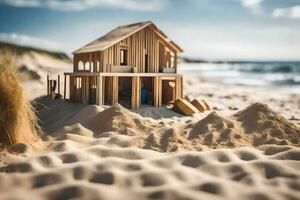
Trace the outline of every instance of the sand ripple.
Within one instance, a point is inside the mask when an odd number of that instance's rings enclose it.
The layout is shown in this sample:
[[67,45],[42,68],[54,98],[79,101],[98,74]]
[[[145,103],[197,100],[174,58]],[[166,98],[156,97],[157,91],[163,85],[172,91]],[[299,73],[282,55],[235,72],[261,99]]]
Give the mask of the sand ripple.
[[162,153],[136,148],[108,147],[99,144],[91,147],[86,147],[75,150],[68,150],[57,152],[43,153],[4,165],[0,169],[0,185],[1,199],[107,199],[229,199],[299,199],[300,191],[300,161],[300,148],[289,146],[264,146],[259,149],[248,148],[228,149],[218,149],[209,151],[195,152]]

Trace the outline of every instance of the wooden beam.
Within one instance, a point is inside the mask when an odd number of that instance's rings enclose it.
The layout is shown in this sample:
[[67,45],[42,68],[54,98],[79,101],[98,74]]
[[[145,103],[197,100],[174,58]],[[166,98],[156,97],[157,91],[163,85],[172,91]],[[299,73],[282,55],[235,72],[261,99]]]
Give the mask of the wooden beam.
[[161,77],[158,77],[158,92],[159,96],[158,97],[158,106],[159,108],[162,104],[162,91],[163,93],[162,88],[162,82]]
[[154,77],[154,106],[156,107],[160,107],[162,103],[162,81],[160,77],[159,76],[155,76],[157,77]]
[[58,88],[58,94],[60,97],[60,75],[58,75],[58,82],[57,80],[58,84],[57,82]]
[[49,86],[50,88],[49,83],[49,74],[47,74],[47,95],[49,95]]
[[64,99],[66,99],[66,75],[64,75]]
[[136,109],[140,107],[140,103],[141,89],[141,78],[139,77],[132,77],[132,92],[131,103],[131,107],[132,109]]
[[116,105],[117,102],[118,104],[118,78],[117,76],[113,76],[112,78],[111,76],[111,83],[110,81],[111,86],[111,90],[112,94],[111,99],[111,103],[112,105]]

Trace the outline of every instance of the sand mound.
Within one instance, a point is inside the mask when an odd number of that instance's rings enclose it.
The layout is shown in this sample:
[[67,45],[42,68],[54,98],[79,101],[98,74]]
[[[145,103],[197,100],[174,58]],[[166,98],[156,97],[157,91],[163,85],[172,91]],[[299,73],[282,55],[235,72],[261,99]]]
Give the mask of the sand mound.
[[289,122],[281,116],[270,109],[265,105],[257,103],[250,106],[228,118],[221,117],[215,112],[210,113],[207,117],[195,123],[191,123],[184,126],[173,124],[172,126],[164,124],[159,124],[155,121],[144,118],[136,114],[131,112],[119,105],[109,108],[98,114],[88,122],[86,127],[90,129],[94,132],[96,137],[109,137],[112,135],[101,135],[105,132],[114,132],[118,134],[133,136],[140,138],[130,145],[142,148],[150,149],[162,152],[168,151],[187,150],[193,149],[198,151],[210,148],[227,148],[249,146],[258,146],[268,144],[272,144],[283,145],[287,144],[298,145],[299,135],[300,133],[299,128]]
[[201,144],[207,147],[211,148],[215,148],[228,147],[228,148],[242,146],[246,146],[249,142],[249,136],[242,136],[240,128],[236,122],[232,120],[219,116],[216,112],[211,112],[208,116],[194,124],[191,129],[188,130],[188,139],[192,141],[194,145]]
[[155,151],[166,152],[171,152],[181,150],[187,150],[191,149],[196,150],[202,150],[200,145],[196,146],[192,146],[190,141],[186,138],[184,131],[180,128],[176,127],[162,127],[160,129],[144,136],[142,141],[140,143],[139,147],[146,149],[157,150]]
[[300,139],[300,128],[291,123],[282,116],[275,112],[270,109],[267,105],[260,103],[256,103],[249,106],[243,110],[233,115],[234,119],[241,123],[241,126],[247,135],[248,134],[253,135],[253,145],[257,146],[265,144],[276,144],[281,145],[290,144],[299,145]]
[[[124,146],[124,142],[128,146],[132,146],[164,152],[176,151],[182,149],[191,149],[189,141],[185,138],[184,133],[181,128],[167,126],[159,123],[151,119],[141,117],[140,115],[135,113],[131,112],[120,105],[116,105],[109,108],[101,112],[91,119],[85,126],[90,129],[94,132],[94,136],[98,138],[110,138],[108,140],[110,144],[123,144],[120,146]],[[123,137],[117,136],[119,134],[129,136],[133,136],[134,138],[127,137]],[[113,143],[111,138],[115,139]]]
[[150,133],[154,128],[158,127],[158,124],[153,120],[143,118],[139,115],[131,112],[126,109],[120,105],[116,105],[109,108],[101,112],[94,117],[88,122],[87,121],[86,127],[90,128],[94,132],[96,137],[100,135],[101,133],[106,132],[115,131],[121,134],[132,135],[137,135],[137,134],[141,135],[146,133]]
[[201,144],[206,146],[212,148],[251,146],[259,146],[269,144],[285,145],[288,144],[299,146],[300,136],[300,128],[289,122],[283,117],[270,109],[267,105],[259,103],[255,103],[231,116],[232,117],[225,118],[220,116],[215,112],[213,112],[203,119],[191,126],[188,132],[188,139],[193,141],[193,143]]
[[63,129],[63,127],[78,123],[84,125],[93,117],[103,110],[101,107],[93,105],[86,105],[78,103],[73,103],[59,99],[52,100],[50,97],[45,96],[35,99],[33,103],[35,108],[37,111],[37,115],[40,120],[40,125],[45,131],[49,135],[55,135],[59,130]]
[[[212,112],[204,118],[196,122],[191,120],[185,123],[167,123],[161,122],[148,118],[144,118],[138,114],[132,112],[119,105],[105,109],[95,106],[91,106],[64,102],[60,100],[50,101],[43,100],[42,102],[48,107],[38,115],[46,122],[48,130],[56,129],[55,135],[65,138],[70,133],[70,129],[77,130],[77,135],[91,135],[98,139],[98,143],[112,146],[133,147],[137,147],[145,149],[149,149],[161,152],[169,152],[183,150],[194,150],[198,151],[215,148],[228,148],[250,146],[259,146],[269,144],[285,145],[288,144],[299,146],[300,133],[299,128],[289,122],[281,116],[270,109],[265,105],[257,103],[250,106],[230,117],[225,117],[219,116],[217,112]],[[66,125],[70,128],[58,128]],[[80,128],[75,124],[77,123],[81,124]]]

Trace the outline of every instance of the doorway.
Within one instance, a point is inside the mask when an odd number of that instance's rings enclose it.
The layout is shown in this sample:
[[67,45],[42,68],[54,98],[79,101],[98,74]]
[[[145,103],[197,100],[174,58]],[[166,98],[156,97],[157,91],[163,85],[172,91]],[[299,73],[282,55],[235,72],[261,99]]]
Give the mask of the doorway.
[[119,77],[118,86],[118,98],[119,104],[120,104],[125,107],[130,108],[131,106],[132,88],[132,78],[130,77]]
[[87,103],[92,104],[96,104],[96,98],[97,82],[97,77],[90,77],[89,80],[89,102]]
[[141,104],[144,105],[149,105],[153,106],[154,104],[154,86],[153,77],[141,77]]
[[176,84],[174,80],[162,80],[162,104],[166,105],[171,104],[173,104],[175,100],[175,94]]

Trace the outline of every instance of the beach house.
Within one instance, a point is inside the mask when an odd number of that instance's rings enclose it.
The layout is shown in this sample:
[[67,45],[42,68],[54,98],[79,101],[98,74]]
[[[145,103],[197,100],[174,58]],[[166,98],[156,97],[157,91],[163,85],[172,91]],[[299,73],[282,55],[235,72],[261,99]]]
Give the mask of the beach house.
[[183,93],[182,82],[182,75],[177,73],[177,57],[179,53],[183,52],[182,48],[170,39],[151,21],[146,21],[117,27],[103,36],[97,39],[73,52],[74,57],[73,72],[69,73],[64,73],[66,86],[68,80],[70,99],[71,101],[89,104],[104,105],[113,105],[117,103],[127,107],[138,108],[142,104],[146,104],[156,106],[172,103],[175,99],[182,98]]

